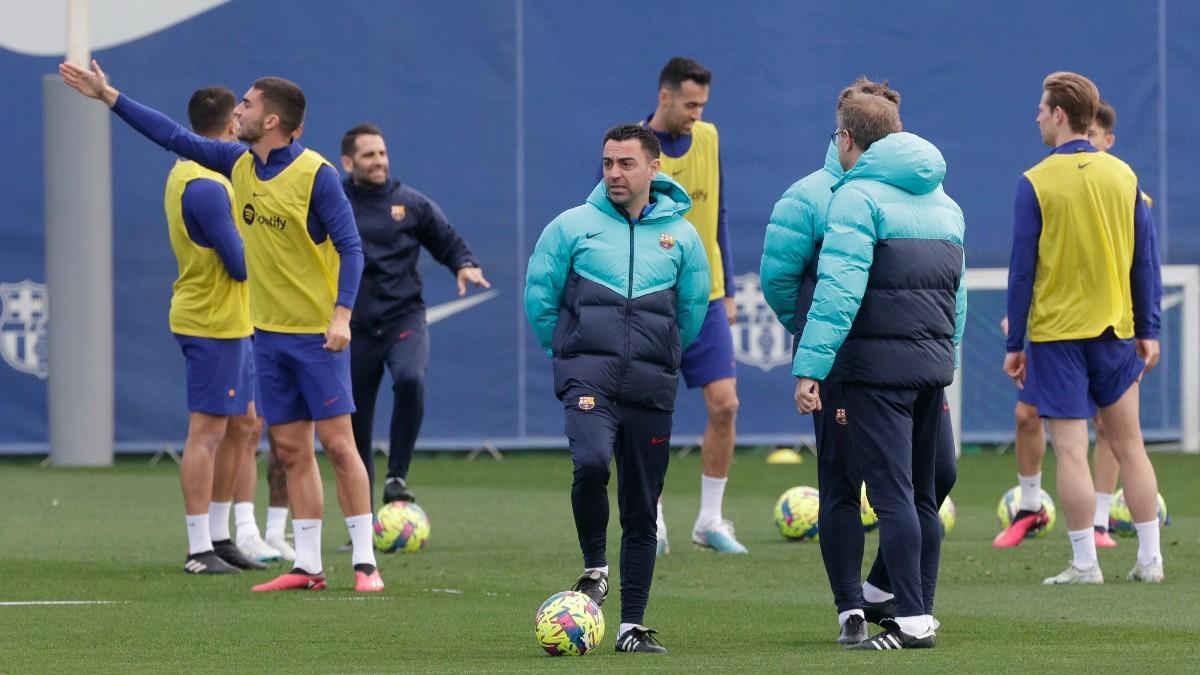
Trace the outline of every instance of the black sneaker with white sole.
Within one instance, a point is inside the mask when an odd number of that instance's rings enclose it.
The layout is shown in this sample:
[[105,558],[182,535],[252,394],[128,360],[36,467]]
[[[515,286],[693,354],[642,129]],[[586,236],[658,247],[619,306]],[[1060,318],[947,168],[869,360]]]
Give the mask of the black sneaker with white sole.
[[837,642],[844,645],[852,645],[860,643],[868,639],[869,635],[866,621],[862,616],[856,615],[851,615],[841,627]]
[[583,593],[589,596],[598,607],[602,606],[607,596],[608,590],[608,575],[599,570],[592,570],[583,573],[577,580],[570,590]]
[[637,653],[666,653],[667,649],[659,643],[656,637],[658,631],[642,626],[634,626],[618,638],[616,645],[616,652]]
[[245,556],[237,546],[230,539],[213,542],[213,549],[217,556],[230,565],[243,570],[263,570],[267,569],[267,565],[251,559]]
[[210,550],[189,555],[185,561],[184,572],[190,574],[227,574],[240,573],[239,569],[222,560],[214,551]]
[[883,621],[895,618],[895,609],[894,600],[889,599],[885,601],[876,603],[865,601],[863,603],[863,608],[866,621],[877,625],[881,625]]
[[408,489],[405,479],[394,477],[389,477],[386,481],[383,492],[383,502],[386,504],[398,501],[416,502],[415,495]]
[[904,633],[894,621],[885,621],[886,630],[869,639],[857,644],[846,646],[847,650],[881,651],[892,650],[933,648],[935,644],[935,634],[933,630],[928,630],[924,635],[915,636]]

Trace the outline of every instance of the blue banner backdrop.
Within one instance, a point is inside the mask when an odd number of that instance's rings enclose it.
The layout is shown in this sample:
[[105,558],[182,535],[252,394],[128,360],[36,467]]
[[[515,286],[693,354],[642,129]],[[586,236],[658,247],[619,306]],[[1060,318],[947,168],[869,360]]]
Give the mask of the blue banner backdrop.
[[[739,293],[739,437],[744,441],[795,438],[812,430],[792,407],[786,338],[755,294],[763,228],[775,200],[791,182],[820,166],[833,124],[833,105],[840,89],[859,75],[888,80],[902,92],[905,127],[936,142],[948,160],[947,190],[966,212],[968,264],[1003,267],[1008,257],[1013,186],[1020,172],[1044,155],[1034,122],[1042,78],[1053,70],[1075,70],[1091,76],[1119,112],[1117,153],[1131,164],[1152,196],[1167,262],[1200,263],[1200,233],[1189,216],[1200,211],[1200,168],[1191,160],[1200,144],[1200,127],[1186,122],[1200,106],[1199,4],[1177,0],[1139,3],[1099,0],[1086,10],[1030,0],[962,4],[946,0],[734,3],[700,0],[687,4],[618,0],[602,3],[478,0],[326,3],[313,0],[236,0],[96,53],[118,88],[182,121],[193,89],[220,82],[241,93],[258,75],[281,75],[302,84],[310,104],[303,142],[336,162],[341,132],[364,119],[380,124],[388,138],[394,173],[438,201],[480,257],[497,294],[434,323],[422,447],[471,447],[487,439],[507,447],[559,442],[562,413],[551,392],[549,363],[528,334],[520,306],[525,260],[545,222],[584,199],[593,185],[603,131],[615,123],[646,117],[654,107],[658,70],[671,55],[691,55],[714,71],[711,101],[704,115],[720,127],[734,265]],[[174,267],[162,214],[162,185],[173,158],[116,121],[113,126],[115,252],[117,445],[121,450],[145,450],[180,441],[187,431],[182,359],[166,325]],[[45,325],[42,138],[40,80],[60,59],[0,49],[0,88],[9,93],[0,120],[12,169],[0,184],[0,355],[0,450],[41,452],[47,441],[44,331],[82,328]],[[701,433],[704,411],[698,392],[681,392],[676,439]],[[430,306],[455,300],[452,276],[426,259],[422,266]],[[379,406],[391,405],[385,386]]]

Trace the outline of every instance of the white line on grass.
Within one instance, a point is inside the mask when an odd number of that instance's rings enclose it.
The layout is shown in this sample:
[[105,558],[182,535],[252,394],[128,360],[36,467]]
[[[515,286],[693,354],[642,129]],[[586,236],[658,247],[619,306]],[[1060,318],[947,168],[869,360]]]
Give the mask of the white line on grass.
[[79,600],[34,600],[32,601],[0,601],[0,606],[14,607],[15,606],[52,606],[75,605],[98,605],[129,604],[129,601]]

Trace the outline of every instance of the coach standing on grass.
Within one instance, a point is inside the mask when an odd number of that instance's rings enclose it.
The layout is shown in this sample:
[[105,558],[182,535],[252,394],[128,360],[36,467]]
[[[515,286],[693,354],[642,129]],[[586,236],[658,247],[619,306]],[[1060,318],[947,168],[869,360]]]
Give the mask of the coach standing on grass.
[[562,213],[545,228],[529,261],[525,293],[525,312],[543,349],[552,357],[555,393],[564,404],[565,428],[574,462],[572,504],[585,570],[573,587],[602,604],[609,588],[606,549],[609,465],[615,454],[621,526],[621,621],[615,649],[620,652],[666,652],[642,623],[652,579],[656,552],[656,506],[665,478],[681,354],[697,335],[704,320],[710,288],[709,268],[698,233],[683,217],[692,204],[683,187],[659,171],[659,143],[653,132],[634,123],[611,128],[604,137],[603,156],[604,177],[583,205]]
[[341,166],[350,175],[342,182],[363,241],[364,272],[351,323],[352,342],[351,372],[357,409],[352,416],[356,444],[366,466],[373,493],[374,467],[371,447],[375,402],[385,363],[393,380],[394,403],[391,415],[387,479],[383,492],[384,504],[399,500],[416,501],[407,484],[407,475],[424,414],[424,375],[430,353],[421,282],[417,267],[422,246],[455,275],[460,296],[465,295],[468,284],[490,288],[475,257],[434,201],[389,174],[389,155],[380,128],[364,122],[345,132],[341,144]]
[[843,176],[833,187],[812,304],[794,359],[793,374],[798,377],[795,399],[801,414],[821,410],[836,422],[825,427],[836,447],[849,449],[851,462],[867,486],[869,499],[879,517],[880,543],[895,595],[895,620],[883,622],[885,633],[847,648],[875,650],[933,647],[935,640],[932,610],[939,560],[941,531],[935,487],[935,457],[943,410],[944,387],[951,384],[965,317],[963,218],[960,208],[940,188],[947,166],[936,146],[902,129],[897,106],[879,95],[857,94],[839,102],[835,140]]

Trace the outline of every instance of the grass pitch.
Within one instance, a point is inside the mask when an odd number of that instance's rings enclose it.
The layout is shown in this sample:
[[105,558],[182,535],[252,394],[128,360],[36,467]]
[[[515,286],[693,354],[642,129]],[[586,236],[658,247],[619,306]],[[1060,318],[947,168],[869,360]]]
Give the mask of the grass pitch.
[[[693,548],[688,537],[698,504],[699,458],[672,458],[665,498],[673,552],[658,563],[647,618],[671,652],[663,657],[613,653],[619,613],[616,506],[609,537],[615,589],[606,604],[607,632],[599,650],[583,658],[545,657],[533,638],[532,616],[543,599],[572,583],[581,566],[569,505],[570,459],[566,453],[512,454],[502,462],[419,455],[410,480],[433,523],[430,546],[421,553],[380,556],[384,594],[354,594],[349,557],[334,550],[347,536],[328,481],[324,560],[331,587],[325,591],[251,594],[248,588],[279,570],[208,579],[181,573],[186,547],[176,466],[148,466],[144,458],[121,459],[112,470],[44,469],[31,460],[0,460],[0,672],[477,672],[562,670],[767,672],[892,670],[922,672],[1196,672],[1196,625],[1200,604],[1200,457],[1158,453],[1152,457],[1174,522],[1162,532],[1167,579],[1161,586],[1128,583],[1123,579],[1135,559],[1136,539],[1099,553],[1108,583],[1099,587],[1043,588],[1039,581],[1065,567],[1070,555],[1062,513],[1054,533],[1013,550],[992,550],[996,502],[1015,481],[1014,457],[988,454],[963,457],[953,498],[958,508],[957,527],[944,544],[936,614],[943,624],[936,649],[898,653],[846,653],[835,643],[836,619],[817,544],[783,542],[772,524],[773,501],[789,486],[816,483],[814,459],[797,466],[767,466],[764,452],[743,451],[737,457],[724,507],[751,555],[723,556]],[[102,601],[110,604],[56,605],[6,604],[32,601]],[[1046,488],[1053,493],[1053,458],[1047,458]],[[878,542],[873,533],[867,539],[868,559]]]

